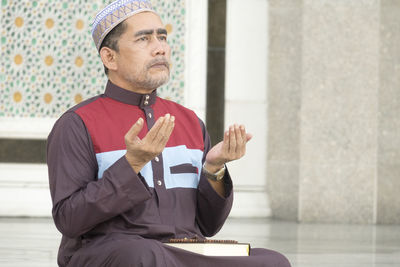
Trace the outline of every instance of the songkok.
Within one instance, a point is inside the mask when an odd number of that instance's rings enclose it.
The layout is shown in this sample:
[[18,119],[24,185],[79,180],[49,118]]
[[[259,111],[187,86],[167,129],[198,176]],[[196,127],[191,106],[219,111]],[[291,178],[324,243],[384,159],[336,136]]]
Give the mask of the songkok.
[[97,14],[92,25],[92,37],[95,43],[97,50],[99,50],[102,42],[108,33],[120,23],[130,17],[141,12],[148,11],[156,13],[155,12],[149,0],[118,0],[113,2],[107,6]]

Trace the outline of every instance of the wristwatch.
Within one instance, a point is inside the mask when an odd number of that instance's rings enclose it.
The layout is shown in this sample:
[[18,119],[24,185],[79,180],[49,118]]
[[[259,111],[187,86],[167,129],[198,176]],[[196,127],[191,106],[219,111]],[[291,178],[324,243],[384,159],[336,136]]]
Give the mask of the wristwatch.
[[206,177],[207,178],[214,181],[219,181],[224,177],[225,173],[225,165],[219,170],[215,173],[211,173],[205,169],[204,164],[202,169]]

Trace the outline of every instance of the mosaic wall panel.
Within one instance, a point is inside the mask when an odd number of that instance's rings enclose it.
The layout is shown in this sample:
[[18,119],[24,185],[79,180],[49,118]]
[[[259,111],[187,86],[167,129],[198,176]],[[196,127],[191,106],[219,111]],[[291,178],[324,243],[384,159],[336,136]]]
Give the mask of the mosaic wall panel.
[[[0,117],[57,117],[70,107],[90,97],[103,92],[106,79],[101,61],[90,35],[91,24],[95,15],[99,9],[113,1],[99,0],[95,1],[73,0],[44,0],[40,1],[22,0],[1,0],[0,25],[1,34],[0,79]],[[172,49],[172,57],[171,79],[169,83],[158,90],[160,96],[182,103],[184,94],[184,60],[185,0],[153,0],[152,4],[160,14],[169,34],[169,43]]]

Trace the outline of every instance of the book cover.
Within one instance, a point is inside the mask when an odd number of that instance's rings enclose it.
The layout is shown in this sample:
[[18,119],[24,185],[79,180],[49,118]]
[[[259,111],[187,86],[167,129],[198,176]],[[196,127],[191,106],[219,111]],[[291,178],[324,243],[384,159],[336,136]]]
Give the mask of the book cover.
[[208,256],[249,256],[251,247],[249,243],[240,243],[234,240],[221,240],[199,239],[189,239],[185,238],[183,239],[170,239],[169,242],[165,243],[164,244],[196,253]]

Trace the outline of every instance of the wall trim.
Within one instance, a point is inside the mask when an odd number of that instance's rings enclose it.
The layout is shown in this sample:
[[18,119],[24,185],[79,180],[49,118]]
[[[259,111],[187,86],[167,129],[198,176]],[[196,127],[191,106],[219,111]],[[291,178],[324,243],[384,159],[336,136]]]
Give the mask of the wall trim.
[[266,189],[267,188],[259,186],[239,185],[234,185],[234,200],[232,210],[229,217],[242,218],[265,218],[270,216],[271,212],[270,205]]
[[41,118],[19,117],[0,117],[0,138],[8,138],[31,139],[46,139],[52,128],[57,118]]
[[[45,217],[50,217],[52,205],[48,182],[47,164],[18,164],[14,163],[10,164],[0,163],[0,204],[0,216],[16,217],[19,216]],[[234,187],[234,204],[231,212],[230,217],[267,217],[270,212],[269,204],[265,187],[248,186],[244,185],[238,185]]]
[[51,216],[51,208],[52,206],[48,182],[47,164],[18,164],[14,163],[8,164],[4,163],[0,163],[0,204],[0,216],[22,216],[45,217]]

